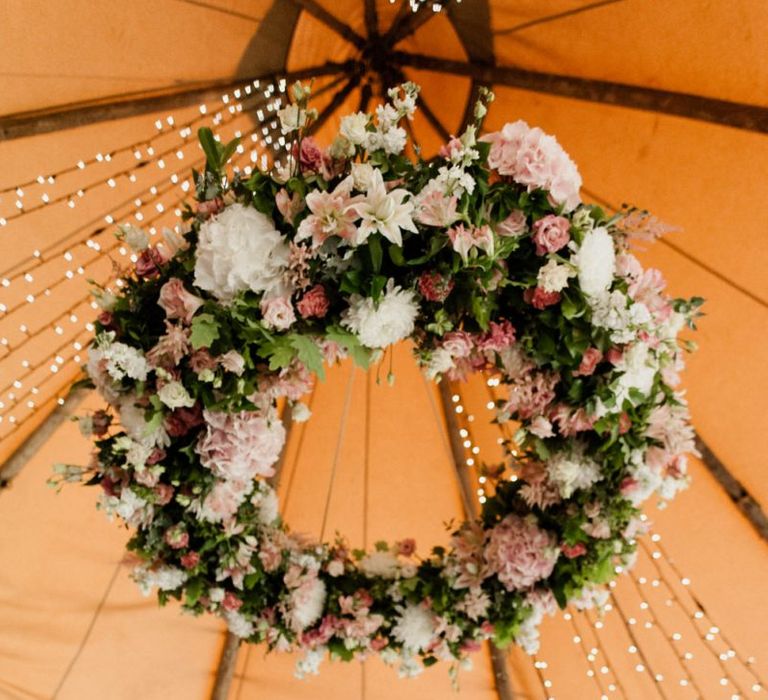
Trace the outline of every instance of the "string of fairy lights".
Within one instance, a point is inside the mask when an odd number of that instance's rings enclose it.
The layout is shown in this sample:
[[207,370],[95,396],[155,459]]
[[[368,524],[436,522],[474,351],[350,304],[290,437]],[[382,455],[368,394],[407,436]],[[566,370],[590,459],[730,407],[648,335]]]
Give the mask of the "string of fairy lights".
[[[234,169],[248,175],[258,163],[265,169],[272,160],[279,165],[279,152],[289,146],[279,131],[277,113],[283,102],[288,81],[280,78],[266,81],[254,81],[212,103],[198,105],[198,115],[178,125],[174,114],[155,121],[156,135],[78,162],[72,166],[5,189],[0,194],[13,193],[17,198],[14,213],[0,218],[1,235],[18,235],[14,226],[27,220],[22,218],[47,207],[66,206],[71,210],[89,193],[105,188],[118,190],[120,183],[146,185],[95,218],[19,258],[0,273],[0,367],[3,380],[0,390],[0,434],[4,439],[38,411],[49,408],[53,397],[60,406],[67,386],[75,378],[94,327],[91,320],[98,308],[86,288],[72,300],[71,283],[91,279],[104,286],[120,283],[118,257],[131,259],[132,253],[112,235],[117,221],[133,222],[146,228],[153,237],[168,214],[181,215],[180,206],[191,190],[190,171],[204,162],[193,134],[194,127],[209,123],[218,130],[234,128],[237,120],[253,113],[258,126],[243,139],[233,159]],[[131,154],[135,162],[62,194],[39,193],[39,203],[25,207],[22,198],[29,195],[28,188],[54,186],[63,176],[120,161],[117,156]],[[149,181],[152,163],[163,173],[159,178]],[[327,91],[343,79],[342,75],[320,89],[317,94]],[[37,304],[34,316],[26,312],[30,304]],[[235,128],[232,137],[243,137],[242,128]],[[169,168],[171,158],[180,164]],[[60,297],[69,303],[61,309]],[[173,143],[158,144],[171,138]]]
[[[697,674],[704,670],[710,678],[714,667],[719,669],[718,684],[730,700],[761,696],[766,685],[757,670],[754,658],[741,655],[694,594],[690,578],[681,574],[674,561],[662,547],[660,534],[653,533],[638,540],[638,562],[626,572],[617,566],[617,573],[626,573],[619,581],[610,582],[610,597],[600,612],[568,609],[561,617],[573,627],[572,642],[583,657],[586,676],[592,680],[597,697],[603,700],[611,697],[630,698],[621,681],[621,676],[606,650],[616,648],[614,635],[625,638],[623,650],[637,674],[650,681],[649,691],[659,698],[680,697],[680,692],[687,692],[686,697],[700,698],[712,696],[712,691],[705,693]],[[489,496],[487,480],[477,469],[480,448],[471,433],[476,417],[468,408],[457,387],[451,397],[465,451],[465,463],[477,480],[476,497],[481,505]],[[548,699],[555,700],[554,685],[549,675],[552,665],[539,654],[533,657],[534,671]],[[494,413],[500,396],[494,391],[500,386],[499,378],[491,377],[484,381],[488,394],[487,409]],[[516,452],[508,425],[499,424],[501,435],[496,441],[507,449],[513,462]],[[663,618],[671,609],[685,625],[672,626]],[[674,662],[673,674],[660,672],[661,662]],[[607,633],[607,621],[614,619],[611,638],[602,639]],[[633,594],[638,613],[633,612],[632,603],[626,599]],[[652,593],[666,593],[662,601],[655,600]],[[650,576],[638,571],[639,567],[651,568]],[[647,515],[641,515],[641,521],[648,523]],[[505,478],[514,480],[518,476],[511,474]],[[693,665],[698,653],[699,667]],[[586,639],[587,631],[591,638],[591,646]]]

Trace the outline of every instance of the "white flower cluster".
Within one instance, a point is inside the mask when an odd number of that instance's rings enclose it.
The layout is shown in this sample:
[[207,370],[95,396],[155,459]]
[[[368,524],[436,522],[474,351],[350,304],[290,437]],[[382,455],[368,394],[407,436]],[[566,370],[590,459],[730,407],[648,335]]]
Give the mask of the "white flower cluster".
[[546,463],[549,481],[556,485],[562,498],[569,498],[576,490],[588,488],[603,478],[598,463],[584,455],[583,446],[577,446],[574,450],[567,452],[559,452],[550,457]]
[[152,589],[156,587],[164,591],[171,591],[177,589],[187,580],[188,576],[186,572],[175,567],[165,565],[155,568],[151,568],[145,564],[134,569],[132,573],[133,580],[137,583],[143,595],[148,596],[152,591]]

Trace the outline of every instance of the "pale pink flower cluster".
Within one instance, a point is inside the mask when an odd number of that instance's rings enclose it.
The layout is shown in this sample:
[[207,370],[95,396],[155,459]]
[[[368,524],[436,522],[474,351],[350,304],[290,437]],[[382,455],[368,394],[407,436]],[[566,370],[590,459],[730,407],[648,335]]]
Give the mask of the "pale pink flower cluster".
[[491,571],[509,591],[526,589],[537,582],[550,576],[559,555],[554,535],[538,527],[534,519],[510,514],[490,531],[485,548],[485,559]]
[[487,225],[476,227],[475,226],[467,227],[463,224],[458,225],[449,229],[447,233],[454,249],[461,257],[465,264],[468,262],[470,251],[474,249],[482,250],[489,255],[493,255],[494,245],[493,233]]
[[529,419],[544,412],[547,407],[555,398],[555,388],[561,379],[558,372],[529,372],[515,378],[511,390],[509,399],[503,410],[506,414],[514,415],[519,419]]
[[527,187],[529,191],[540,188],[548,190],[554,203],[563,205],[567,211],[573,210],[581,202],[579,192],[582,182],[581,177],[576,166],[554,137],[547,134],[537,127],[531,128],[525,121],[520,120],[505,124],[501,131],[485,135],[479,140],[492,143],[487,163],[501,175],[511,177],[517,182]]
[[257,476],[270,477],[274,472],[273,466],[279,456],[285,440],[285,430],[281,421],[272,416],[265,416],[260,413],[244,411],[236,413],[230,413],[205,410],[204,415],[206,427],[196,447],[201,463],[222,479],[246,481],[251,480]]

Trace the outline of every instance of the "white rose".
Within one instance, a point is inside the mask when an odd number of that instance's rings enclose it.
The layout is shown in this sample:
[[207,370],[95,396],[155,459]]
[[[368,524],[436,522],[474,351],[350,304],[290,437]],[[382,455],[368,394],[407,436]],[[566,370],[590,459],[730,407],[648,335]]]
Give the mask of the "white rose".
[[276,292],[281,290],[283,274],[287,266],[289,257],[289,247],[283,236],[275,228],[273,220],[252,208],[234,203],[214,218],[207,221],[200,228],[195,267],[195,286],[210,292],[221,301],[230,301],[238,292],[248,289],[258,292]]
[[340,135],[356,146],[361,145],[366,140],[367,134],[366,128],[368,123],[368,115],[362,112],[348,115],[342,118],[339,131]]
[[587,232],[577,254],[578,278],[581,289],[587,296],[599,296],[609,289],[613,281],[615,269],[615,252],[613,239],[604,227],[598,227]]
[[307,112],[295,104],[290,104],[278,111],[278,115],[281,125],[281,130],[284,135],[302,128],[307,124]]
[[179,381],[173,381],[164,385],[158,392],[158,397],[162,403],[172,410],[181,407],[191,408],[195,404],[195,400],[191,397],[184,386]]

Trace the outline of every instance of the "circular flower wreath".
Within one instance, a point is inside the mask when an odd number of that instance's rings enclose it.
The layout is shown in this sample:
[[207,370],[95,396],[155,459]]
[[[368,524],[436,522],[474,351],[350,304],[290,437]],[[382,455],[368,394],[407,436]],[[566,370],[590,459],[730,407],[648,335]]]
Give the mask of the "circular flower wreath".
[[[474,123],[429,161],[408,159],[402,120],[413,116],[418,88],[409,83],[389,92],[390,101],[371,114],[346,115],[331,146],[323,151],[306,132],[317,114],[307,108],[308,88],[296,84],[292,103],[278,113],[289,144],[288,165],[264,172],[224,174],[238,142],[222,145],[206,129],[199,132],[207,167],[195,176],[198,204],[184,213],[185,227],[153,247],[142,230],[124,225],[118,235],[135,250],[135,268],[125,273],[116,295],[101,287],[94,291],[102,308],[86,370],[110,407],[80,419],[83,430],[96,436],[93,466],[57,465],[58,481],[86,480],[103,488],[101,507],[135,530],[127,547],[142,560],[132,575],[146,593],[156,586],[161,604],[175,597],[192,613],[211,612],[225,619],[234,635],[281,650],[305,650],[298,673],[314,672],[326,652],[345,660],[377,654],[408,676],[439,659],[462,661],[485,640],[537,650],[539,621],[556,606],[598,604],[618,566],[630,565],[640,527],[639,504],[655,491],[666,500],[687,483],[685,453],[695,451],[685,401],[673,388],[683,360],[675,337],[686,321],[692,324],[700,300],[671,300],[658,270],[644,270],[627,248],[631,237],[654,238],[664,227],[648,214],[630,209],[609,218],[600,208],[579,203],[579,171],[554,138],[520,120],[477,139],[492,93],[485,93],[476,107]],[[498,404],[497,421],[515,424],[515,443],[478,520],[466,522],[453,533],[450,545],[417,559],[413,540],[377,544],[374,552],[353,551],[341,538],[332,543],[311,542],[290,532],[280,518],[276,495],[269,482],[286,437],[277,402],[286,401],[296,419],[306,419],[309,410],[300,401],[324,366],[348,355],[364,368],[381,357],[383,348],[409,337],[428,377],[460,380],[476,370],[492,374],[509,396]]]

